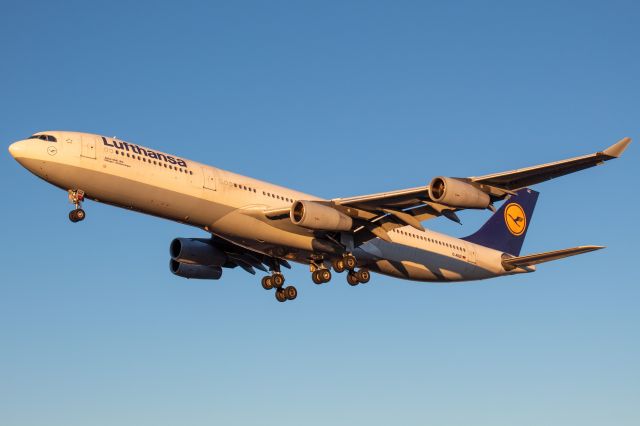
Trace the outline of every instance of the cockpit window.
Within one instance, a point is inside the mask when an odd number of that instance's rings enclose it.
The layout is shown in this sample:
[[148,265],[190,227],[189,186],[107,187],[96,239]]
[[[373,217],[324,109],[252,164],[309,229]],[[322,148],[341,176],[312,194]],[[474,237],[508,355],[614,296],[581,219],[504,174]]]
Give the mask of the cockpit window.
[[51,142],[57,142],[57,140],[54,136],[50,135],[45,135],[42,134],[38,135],[33,135],[26,139],[38,139]]

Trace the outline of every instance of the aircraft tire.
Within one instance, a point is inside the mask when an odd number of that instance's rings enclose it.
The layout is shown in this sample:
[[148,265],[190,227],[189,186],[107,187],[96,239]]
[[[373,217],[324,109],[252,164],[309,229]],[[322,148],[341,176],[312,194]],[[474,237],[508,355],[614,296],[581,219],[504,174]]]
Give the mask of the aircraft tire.
[[355,275],[359,282],[364,284],[365,283],[369,282],[370,278],[370,272],[366,269],[363,268],[358,271]]
[[285,302],[287,299],[286,295],[284,290],[280,289],[277,289],[275,293],[276,300],[278,300],[278,302]]
[[272,277],[273,287],[278,288],[278,289],[281,288],[285,281],[285,279],[283,275],[278,273],[279,274],[274,274]]
[[344,260],[345,268],[351,271],[357,266],[357,262],[355,257],[350,254],[346,256],[345,255]]
[[347,276],[347,281],[349,285],[354,286],[358,285],[359,283],[358,279],[355,273],[351,272],[349,272]]
[[298,294],[297,289],[293,286],[287,286],[283,291],[285,295],[287,300],[292,300],[296,299]]
[[326,283],[330,281],[332,277],[330,270],[326,269],[320,269],[318,275],[321,280],[322,283]]
[[262,286],[265,290],[269,290],[273,289],[273,280],[271,276],[266,276],[262,278],[261,282]]

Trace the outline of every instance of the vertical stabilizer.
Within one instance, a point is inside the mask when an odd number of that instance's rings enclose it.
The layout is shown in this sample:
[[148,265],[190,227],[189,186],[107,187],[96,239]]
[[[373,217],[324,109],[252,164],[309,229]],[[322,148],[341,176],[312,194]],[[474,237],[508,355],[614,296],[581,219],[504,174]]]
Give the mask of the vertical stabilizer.
[[517,191],[517,193],[506,200],[503,204],[477,232],[461,239],[466,241],[508,253],[518,257],[531,222],[533,211],[538,198],[539,192],[526,188]]

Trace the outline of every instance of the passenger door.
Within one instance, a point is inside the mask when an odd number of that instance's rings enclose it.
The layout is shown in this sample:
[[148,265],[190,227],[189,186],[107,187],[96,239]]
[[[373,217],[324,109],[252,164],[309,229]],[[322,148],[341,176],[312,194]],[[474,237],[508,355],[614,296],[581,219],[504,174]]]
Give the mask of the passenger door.
[[95,137],[86,135],[81,135],[81,156],[83,157],[95,159],[96,158],[96,154]]
[[475,248],[474,250],[474,245],[469,243],[465,243],[467,261],[470,263],[475,265],[477,260],[476,255]]
[[203,186],[206,190],[207,189],[215,191],[216,189],[216,183],[217,177],[215,172],[213,169],[206,167],[202,168],[203,172],[203,176],[204,178]]

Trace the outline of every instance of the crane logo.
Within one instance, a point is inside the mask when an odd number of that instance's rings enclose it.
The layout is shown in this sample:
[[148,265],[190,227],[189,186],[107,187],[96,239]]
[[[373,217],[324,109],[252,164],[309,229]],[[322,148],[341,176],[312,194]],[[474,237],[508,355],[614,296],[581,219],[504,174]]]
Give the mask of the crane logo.
[[523,234],[526,229],[527,222],[525,213],[523,209],[519,204],[515,203],[511,203],[506,206],[504,215],[504,219],[508,230],[515,236],[519,236]]

